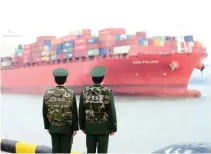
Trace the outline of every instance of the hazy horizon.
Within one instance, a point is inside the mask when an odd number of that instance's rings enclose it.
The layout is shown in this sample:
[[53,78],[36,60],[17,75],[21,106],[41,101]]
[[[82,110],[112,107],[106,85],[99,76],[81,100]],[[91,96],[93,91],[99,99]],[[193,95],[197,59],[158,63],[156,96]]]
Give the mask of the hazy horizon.
[[[72,1],[64,0],[56,1],[44,0],[46,1],[36,0],[29,0],[31,1],[23,0],[16,1],[8,0],[2,0],[0,3],[1,4],[0,15],[3,22],[0,26],[0,31],[1,35],[9,30],[16,32],[18,34],[26,36],[27,40],[21,40],[20,43],[33,43],[36,36],[43,35],[53,35],[62,36],[66,35],[68,31],[73,31],[76,29],[90,28],[95,34],[99,29],[116,27],[124,28],[128,29],[128,33],[133,33],[136,31],[146,31],[150,35],[168,35],[170,34],[177,35],[176,26],[183,24],[183,30],[184,34],[193,35],[195,39],[203,42],[207,48],[207,52],[211,47],[209,41],[209,35],[211,24],[208,20],[208,14],[211,13],[207,0],[184,0],[186,1],[178,0],[162,0],[158,1],[154,0],[136,0],[132,1],[126,0],[122,1],[118,0],[113,1],[109,0],[105,1],[98,1],[94,0],[90,1],[81,1],[83,0]],[[4,39],[0,39],[0,46],[8,46],[11,42]],[[1,56],[7,55],[11,55],[13,51],[5,53],[1,52]]]

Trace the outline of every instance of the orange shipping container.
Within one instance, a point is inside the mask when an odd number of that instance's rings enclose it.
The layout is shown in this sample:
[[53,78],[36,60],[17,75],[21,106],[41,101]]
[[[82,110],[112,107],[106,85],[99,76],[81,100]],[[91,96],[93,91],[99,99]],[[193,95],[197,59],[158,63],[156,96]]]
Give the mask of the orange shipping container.
[[57,39],[51,40],[51,45],[56,45],[61,43],[61,39],[59,38],[55,38]]
[[90,49],[98,49],[99,48],[99,44],[98,43],[96,44],[88,44],[87,48]]
[[82,29],[82,35],[85,36],[91,36],[91,29]]
[[99,40],[102,41],[112,41],[116,40],[116,35],[112,34],[100,34],[99,36]]
[[160,46],[160,40],[153,40],[153,45],[156,46]]

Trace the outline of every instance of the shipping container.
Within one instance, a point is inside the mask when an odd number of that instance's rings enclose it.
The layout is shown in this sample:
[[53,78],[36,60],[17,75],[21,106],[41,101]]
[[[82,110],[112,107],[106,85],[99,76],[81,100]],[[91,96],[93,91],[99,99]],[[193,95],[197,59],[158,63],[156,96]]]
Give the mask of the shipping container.
[[144,38],[142,38],[138,40],[138,44],[141,45],[149,46],[148,45],[148,40]]
[[116,41],[115,46],[119,46],[132,45],[138,45],[138,39],[136,38],[130,38],[132,39],[124,40]]
[[82,50],[87,50],[87,45],[78,45],[77,47],[76,45],[74,49],[77,51]]
[[50,56],[45,56],[47,57],[41,57],[41,61],[46,61],[46,62],[50,61]]
[[45,45],[43,51],[51,51],[51,46],[47,45]]
[[202,48],[203,46],[204,45],[200,42],[195,41],[194,43],[194,47],[197,48]]
[[155,37],[150,37],[150,39],[157,40],[166,40],[166,37],[164,36],[153,36]]
[[153,45],[156,46],[160,46],[160,40],[153,40]]
[[2,63],[1,61],[1,66],[4,67],[11,66],[12,65],[11,61],[3,61]]
[[124,54],[129,52],[131,47],[131,46],[128,45],[126,46],[114,47],[113,52],[113,54]]
[[88,39],[88,44],[94,44],[99,43],[99,38],[97,37],[92,37]]
[[31,52],[42,52],[44,48],[43,46],[37,46],[36,48],[32,48]]
[[23,53],[19,52],[15,52],[15,56],[21,57]]
[[24,45],[24,49],[31,49],[32,48],[32,44],[26,44],[28,45]]
[[96,44],[89,44],[87,45],[87,49],[94,49],[99,48],[99,44],[98,43]]
[[19,44],[18,47],[19,49],[23,49],[23,45]]
[[41,52],[33,52],[31,53],[32,57],[40,57],[41,56]]
[[73,54],[72,53],[68,53],[68,58],[72,58],[73,56]]
[[87,42],[88,38],[82,38],[80,39],[76,39],[74,42],[75,46],[80,45],[87,45],[88,44],[88,40]]
[[160,46],[164,46],[165,45],[165,41],[164,40],[160,40]]
[[118,34],[116,36],[116,40],[124,40],[129,39],[133,36],[132,35]]
[[34,62],[40,62],[41,60],[41,58],[39,57],[33,57],[31,61]]
[[56,47],[56,55],[59,55],[62,51],[61,43],[60,45],[59,43]]
[[56,55],[51,55],[51,60],[56,60]]
[[98,56],[99,54],[99,49],[92,49],[88,50],[88,56]]
[[115,34],[113,35],[120,34],[125,34],[126,30],[125,32],[125,28],[110,28],[108,29],[103,29],[99,31],[99,34]]
[[75,48],[73,53],[74,57],[87,57],[87,48],[82,48],[84,47],[80,48]]
[[99,48],[99,55],[101,55],[102,56],[107,54],[107,52],[105,48]]
[[53,51],[56,51],[56,48],[57,44],[53,44],[51,47],[52,52]]
[[193,36],[189,35],[188,36],[184,36],[184,40],[187,42],[193,42],[194,40],[193,41]]
[[78,40],[79,38],[83,38],[83,35],[77,35]]
[[73,48],[74,46],[74,41],[66,41],[68,42],[63,42],[61,45],[61,49],[63,50],[64,49],[71,48],[69,47]]
[[15,48],[15,52],[21,53],[25,50],[24,49]]
[[63,53],[72,53],[73,52],[73,48],[70,47],[70,48],[63,49],[62,52]]
[[54,46],[58,44],[62,44],[60,43],[62,42],[60,38],[56,38],[56,39],[51,40],[51,46],[53,46],[54,44]]
[[146,32],[136,32],[136,35],[141,37],[146,38]]
[[25,48],[23,52],[24,53],[28,53],[32,52],[32,49],[29,48]]
[[82,35],[85,36],[91,36],[91,29],[82,29]]
[[170,41],[171,40],[173,41],[177,38],[175,36],[165,36],[165,40]]
[[50,52],[46,51],[42,52],[41,51],[41,56],[46,57],[46,56],[50,56]]
[[44,40],[44,44],[42,45],[47,46],[51,46],[51,40]]
[[115,41],[116,39],[116,35],[112,34],[102,34],[100,35],[99,36],[99,41]]

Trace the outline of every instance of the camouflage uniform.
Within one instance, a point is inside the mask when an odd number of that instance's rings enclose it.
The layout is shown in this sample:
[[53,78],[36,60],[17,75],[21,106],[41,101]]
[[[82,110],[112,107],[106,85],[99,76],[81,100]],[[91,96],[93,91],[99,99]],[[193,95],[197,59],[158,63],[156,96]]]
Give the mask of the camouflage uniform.
[[[96,153],[96,147],[98,147],[97,153],[107,153],[109,138],[109,134],[112,132],[116,132],[117,130],[117,123],[116,112],[112,90],[99,84],[93,84],[95,85],[85,87],[82,91],[80,96],[79,111],[79,121],[80,129],[86,133],[86,137],[87,153]],[[98,66],[92,70],[91,75],[93,77],[100,77],[105,75],[106,74],[106,70],[103,66]]]
[[[51,136],[52,142],[52,152],[55,153],[70,153],[71,151],[73,139],[72,134],[73,136],[73,132],[78,130],[78,120],[77,107],[75,95],[74,91],[71,89],[67,89],[66,87],[59,85],[55,86],[57,87],[47,90],[47,91],[44,96],[43,103],[43,112],[44,126],[46,130],[47,128]],[[62,69],[55,69],[53,73],[54,76],[68,76],[68,72],[66,70]]]

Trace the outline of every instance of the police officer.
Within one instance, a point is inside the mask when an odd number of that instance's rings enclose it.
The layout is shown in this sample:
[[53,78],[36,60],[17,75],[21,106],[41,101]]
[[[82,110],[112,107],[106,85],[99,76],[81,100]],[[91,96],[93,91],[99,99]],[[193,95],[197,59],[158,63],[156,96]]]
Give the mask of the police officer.
[[43,103],[43,113],[44,125],[45,129],[47,129],[51,136],[52,144],[52,152],[55,153],[70,153],[72,148],[73,136],[75,135],[79,128],[78,127],[78,117],[76,99],[75,94],[73,90],[65,87],[64,85],[67,79],[68,75],[68,71],[62,68],[58,68],[53,71],[53,75],[55,79],[55,81],[57,85],[56,87],[48,90],[47,91],[44,96]]
[[82,91],[80,96],[79,111],[79,122],[80,130],[82,130],[86,135],[86,139],[87,153],[96,153],[96,147],[97,149],[97,153],[107,153],[108,146],[109,140],[109,134],[112,135],[117,131],[117,121],[116,112],[112,90],[106,87],[101,84],[107,71],[105,67],[101,66],[97,66],[92,70],[90,74],[94,83],[93,85],[85,87]]

